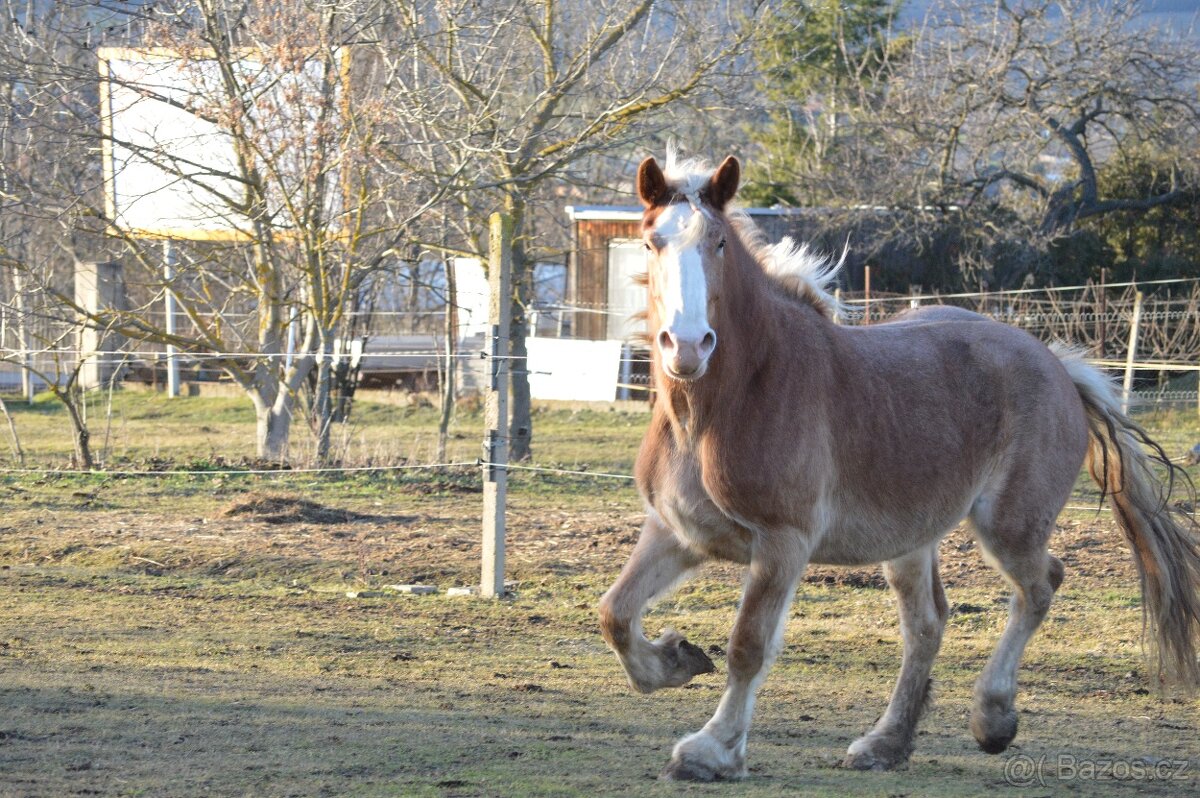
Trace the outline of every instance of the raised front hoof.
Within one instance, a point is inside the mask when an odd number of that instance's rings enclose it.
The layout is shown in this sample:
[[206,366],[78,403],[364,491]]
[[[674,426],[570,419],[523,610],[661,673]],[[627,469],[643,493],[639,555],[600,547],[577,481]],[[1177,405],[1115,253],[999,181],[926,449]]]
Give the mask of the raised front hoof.
[[1006,750],[1017,735],[1018,722],[1016,709],[993,705],[982,709],[977,707],[971,712],[970,728],[981,750],[989,754],[999,754]]
[[727,748],[705,732],[701,731],[682,740],[675,747],[672,758],[659,775],[659,780],[668,781],[708,782],[744,779],[747,775],[744,754]]
[[660,638],[660,644],[663,648],[664,661],[670,671],[687,677],[679,684],[684,684],[694,676],[716,672],[716,667],[709,656],[698,646],[688,641],[676,631],[670,630]]
[[842,763],[842,767],[862,771],[885,771],[899,768],[907,764],[912,749],[910,744],[883,736],[867,735],[851,744]]
[[640,677],[630,674],[630,681],[635,690],[642,693],[649,693],[661,688],[678,687],[687,684],[694,676],[715,672],[716,668],[713,662],[700,647],[687,641],[681,634],[674,630],[669,630],[651,645],[658,659],[655,668]]

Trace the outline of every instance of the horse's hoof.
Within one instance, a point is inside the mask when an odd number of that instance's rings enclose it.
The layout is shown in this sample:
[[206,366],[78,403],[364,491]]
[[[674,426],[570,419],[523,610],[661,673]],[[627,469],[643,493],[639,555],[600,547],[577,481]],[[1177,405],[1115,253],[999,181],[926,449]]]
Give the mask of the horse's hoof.
[[662,675],[659,682],[653,686],[653,690],[663,687],[678,687],[688,683],[695,676],[715,672],[716,668],[713,662],[700,647],[688,641],[676,630],[668,630],[655,644],[662,662]]
[[715,672],[716,666],[700,647],[687,641],[677,630],[669,629],[654,642],[630,651],[622,660],[631,687],[639,693],[648,694],[660,689],[685,685],[698,675]]
[[672,759],[664,768],[659,776],[660,780],[669,781],[713,782],[721,778],[714,768],[701,762],[686,758]]
[[982,751],[989,754],[998,754],[1006,750],[1016,736],[1018,727],[1018,718],[1015,709],[992,704],[984,709],[977,707],[972,711],[970,719],[970,728]]
[[710,657],[698,646],[688,641],[680,636],[677,641],[673,641],[674,647],[672,655],[675,660],[677,669],[686,672],[689,677],[716,672],[716,668]]
[[860,752],[858,753],[848,753],[844,758],[841,764],[843,768],[865,771],[879,771],[887,769],[882,762],[878,761],[871,752]]
[[865,771],[884,771],[896,769],[908,763],[910,752],[910,746],[889,745],[885,738],[871,738],[867,737],[855,742],[851,746],[841,764],[843,768]]
[[843,768],[865,771],[872,771],[879,772],[897,769],[907,764],[908,758],[880,758],[869,752],[861,752],[846,755],[841,764]]
[[709,782],[721,780],[740,780],[747,776],[744,749],[732,749],[722,744],[706,731],[700,731],[681,740],[675,746],[671,760],[659,775],[662,780]]

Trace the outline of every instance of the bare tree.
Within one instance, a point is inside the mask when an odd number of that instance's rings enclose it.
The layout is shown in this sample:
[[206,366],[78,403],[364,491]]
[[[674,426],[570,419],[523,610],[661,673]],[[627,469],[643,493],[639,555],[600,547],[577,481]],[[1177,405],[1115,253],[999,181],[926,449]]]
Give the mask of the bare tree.
[[[96,64],[88,19],[43,19],[55,36],[18,35],[0,56],[29,100],[28,126],[39,135],[67,139],[88,150],[120,151],[190,189],[195,202],[223,233],[217,240],[178,246],[179,263],[167,277],[158,245],[106,208],[96,157],[75,162],[67,178],[40,164],[22,190],[26,220],[41,214],[57,223],[72,255],[83,260],[83,248],[104,248],[126,263],[131,307],[89,314],[89,322],[147,344],[172,346],[222,370],[246,391],[258,414],[258,455],[269,460],[285,459],[298,390],[312,371],[317,374],[314,402],[318,458],[328,457],[333,346],[353,295],[366,275],[388,267],[421,212],[441,198],[438,192],[419,198],[410,180],[395,175],[384,185],[375,179],[373,167],[386,103],[371,76],[375,61],[356,50],[364,17],[375,4],[354,2],[261,3],[197,0],[156,5],[137,14],[138,39],[160,49],[135,49],[129,60],[150,68],[108,71],[106,88],[183,111],[208,126],[210,141],[227,143],[229,156],[210,158],[152,139],[135,139],[95,113]],[[16,258],[37,289],[57,300],[65,318],[85,313],[62,288],[61,275]],[[172,331],[159,307],[168,291],[175,299],[184,322]],[[131,199],[154,203],[155,195],[139,197],[134,185]]]
[[[381,59],[388,65],[387,80],[396,98],[396,124],[405,145],[387,148],[391,174],[418,175],[431,184],[454,182],[461,247],[478,255],[487,213],[502,209],[514,220],[512,357],[520,364],[526,355],[532,265],[539,247],[533,218],[540,198],[556,198],[548,188],[569,179],[576,163],[629,147],[673,106],[702,95],[746,65],[740,62],[756,29],[761,2],[704,4],[679,0],[615,0],[601,4],[560,0],[426,3],[415,0],[388,0],[379,31]],[[532,422],[527,369],[517,368],[514,372],[510,449],[513,459],[526,459],[531,453]]]
[[[907,89],[941,108],[953,123],[928,139],[937,158],[937,185],[955,190],[970,189],[970,201],[1002,182],[1029,193],[1039,214],[1039,230],[1048,235],[1068,230],[1080,219],[1118,211],[1141,211],[1184,199],[1197,174],[1187,160],[1200,129],[1200,102],[1196,92],[1200,55],[1193,44],[1136,23],[1144,3],[1102,4],[1044,0],[1034,3],[973,3],[937,20],[911,64]],[[1172,186],[1141,197],[1103,197],[1098,177],[1099,166],[1149,142],[1180,157]]]
[[[1192,201],[1200,176],[1194,162],[1195,142],[1200,131],[1200,101],[1197,94],[1200,54],[1193,43],[1138,23],[1143,3],[1097,4],[1074,0],[1028,3],[958,2],[928,22],[910,57],[891,76],[886,104],[879,122],[889,131],[889,150],[907,171],[912,201],[972,210],[1004,209],[1027,237],[1050,241],[1071,233],[1081,221],[1115,213],[1141,213],[1153,208]],[[1141,158],[1149,147],[1167,162],[1168,179],[1147,182],[1141,195],[1106,195],[1102,172],[1107,166]]]
[[[47,308],[39,304],[17,310],[12,303],[5,303],[0,309],[7,321],[20,312],[47,323],[30,324],[31,333],[26,343],[43,353],[40,358],[25,358],[7,354],[1,360],[20,365],[45,385],[47,389],[66,409],[72,433],[74,467],[83,470],[91,470],[95,467],[88,416],[88,403],[82,376],[88,358],[84,358],[80,339],[84,331],[84,323],[59,323],[55,316],[58,306]],[[24,455],[17,437],[15,426],[5,406],[3,413],[7,419],[18,459],[24,461]],[[48,295],[37,295],[40,302],[48,301]]]
[[[59,137],[81,150],[119,147],[196,190],[207,212],[237,232],[226,241],[185,244],[172,277],[165,277],[158,245],[109,215],[95,158],[58,159],[69,171],[39,170],[19,191],[25,224],[40,213],[71,258],[119,257],[126,264],[132,302],[127,310],[93,313],[89,321],[151,346],[169,345],[223,370],[245,390],[258,412],[258,452],[267,459],[284,458],[299,385],[315,370],[318,453],[328,452],[328,354],[362,276],[396,263],[413,241],[441,255],[479,255],[485,215],[499,208],[515,218],[513,358],[524,359],[531,267],[539,245],[538,204],[561,201],[555,189],[589,158],[628,149],[678,104],[712,97],[712,90],[749,67],[742,60],[764,0],[738,0],[709,6],[678,0],[615,0],[600,5],[572,0],[476,2],[472,0],[346,0],[292,3],[179,0],[126,11],[134,44],[157,46],[170,55],[168,68],[196,74],[191,86],[109,71],[109,85],[181,109],[210,125],[233,150],[229,163],[210,162],[142,141],[127,140],[97,117],[95,46],[105,43],[87,15],[42,17],[55,36],[27,34],[4,39],[0,60],[31,104],[25,123],[37,140]],[[528,456],[532,425],[526,369],[514,370],[513,455]],[[12,261],[28,272],[30,287],[58,298],[65,319],[82,312],[61,289],[62,272],[23,257]],[[170,333],[158,307],[168,293],[176,298],[185,323]],[[422,231],[426,210],[442,204],[449,223]]]
[[[77,220],[81,212],[78,197],[86,191],[87,182],[99,173],[97,166],[88,167],[88,141],[65,132],[55,121],[88,115],[91,96],[76,83],[66,92],[55,91],[48,80],[30,80],[50,63],[61,65],[68,71],[82,69],[89,60],[83,46],[91,20],[80,5],[4,1],[0,8],[6,28],[0,39],[0,266],[3,270],[0,293],[3,360],[22,369],[24,382],[39,379],[67,411],[73,434],[75,464],[89,470],[94,464],[90,445],[86,403],[79,380],[82,362],[78,357],[79,317],[49,306],[37,289],[47,279],[61,286],[73,285],[73,248],[81,238],[70,222],[65,236],[61,220]],[[43,357],[33,357],[28,350],[44,350]]]

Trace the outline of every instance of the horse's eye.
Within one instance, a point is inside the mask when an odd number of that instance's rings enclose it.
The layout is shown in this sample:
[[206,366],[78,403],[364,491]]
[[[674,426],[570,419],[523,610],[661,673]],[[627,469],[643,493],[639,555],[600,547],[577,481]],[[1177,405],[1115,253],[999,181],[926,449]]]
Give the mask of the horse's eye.
[[652,249],[649,243],[644,242],[644,247],[646,251],[651,251]]
[[723,250],[725,247],[726,243],[726,239],[722,238],[719,242],[717,246],[718,251],[719,250]]

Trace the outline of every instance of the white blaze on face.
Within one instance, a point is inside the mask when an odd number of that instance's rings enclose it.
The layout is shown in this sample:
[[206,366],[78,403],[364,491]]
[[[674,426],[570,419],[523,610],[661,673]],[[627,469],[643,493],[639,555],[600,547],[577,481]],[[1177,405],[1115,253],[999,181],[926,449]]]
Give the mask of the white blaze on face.
[[654,232],[665,241],[659,259],[661,281],[660,294],[663,305],[662,326],[656,338],[669,371],[680,377],[697,377],[704,373],[708,358],[715,345],[715,336],[708,320],[707,285],[700,248],[704,239],[703,233],[693,226],[703,224],[704,220],[688,203],[673,203],[658,216]]
[[661,290],[664,314],[662,320],[664,328],[679,337],[697,340],[710,330],[707,318],[707,285],[699,248],[702,237],[688,234],[690,225],[702,221],[693,218],[698,212],[685,203],[675,203],[667,207],[658,218],[654,231],[667,241],[660,258],[663,283]]

